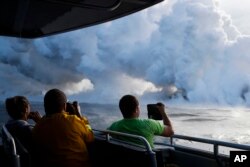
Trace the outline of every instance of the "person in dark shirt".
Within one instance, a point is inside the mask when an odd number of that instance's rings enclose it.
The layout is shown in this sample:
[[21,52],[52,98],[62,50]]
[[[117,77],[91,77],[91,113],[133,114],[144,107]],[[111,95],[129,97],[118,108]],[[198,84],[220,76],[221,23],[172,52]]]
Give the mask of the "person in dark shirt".
[[37,112],[31,112],[30,109],[30,104],[27,98],[23,96],[15,96],[13,97],[8,98],[5,100],[5,104],[7,112],[11,119],[6,123],[6,127],[13,137],[21,143],[28,151],[31,149],[32,141],[32,129],[34,125],[31,124],[26,121],[30,119],[34,121],[34,122],[38,122],[41,118],[41,115]]

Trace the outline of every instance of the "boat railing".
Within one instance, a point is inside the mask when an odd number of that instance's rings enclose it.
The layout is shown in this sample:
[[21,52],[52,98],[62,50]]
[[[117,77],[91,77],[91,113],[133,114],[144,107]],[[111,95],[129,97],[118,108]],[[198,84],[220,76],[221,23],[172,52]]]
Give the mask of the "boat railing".
[[[250,145],[242,144],[240,144],[229,142],[217,140],[202,138],[194,137],[182,135],[176,135],[178,134],[174,135],[170,138],[170,144],[175,147],[179,145],[177,141],[176,143],[176,140],[184,140],[192,142],[197,142],[203,144],[207,144],[212,145],[213,149],[213,151],[212,151],[215,156],[219,155],[219,149],[220,147],[224,147],[228,148],[229,152],[231,150],[239,149],[237,150],[250,150]],[[187,144],[186,146],[188,146]]]
[[[154,162],[152,166],[164,166],[164,164],[177,164],[180,166],[193,166],[198,167],[196,166],[213,167],[226,167],[230,166],[229,163],[230,158],[228,154],[224,154],[220,152],[222,147],[222,149],[226,149],[228,151],[241,151],[250,150],[250,145],[239,144],[235,143],[216,140],[210,139],[187,136],[181,135],[176,134],[169,138],[163,137],[162,142],[154,142],[155,148],[151,148],[150,145],[145,138],[140,136],[124,133],[105,130],[94,130],[96,136],[101,135],[105,142],[110,143],[117,141],[120,146],[125,142],[120,139],[116,140],[115,136],[119,135],[120,136],[135,138],[139,140],[143,143],[143,148],[147,150],[148,154],[152,154],[152,162]],[[129,149],[130,144],[124,146]],[[159,158],[163,158],[159,162]],[[209,151],[208,148],[212,148]],[[117,151],[116,154],[120,154]]]
[[[96,130],[96,129],[93,131],[97,131],[102,133],[106,136],[106,140],[109,141],[111,140],[111,137],[112,135],[115,136],[113,135],[118,136],[122,136],[132,138],[137,139],[141,141],[143,146],[146,148],[147,152],[151,154],[152,153],[153,153],[152,149],[149,143],[144,137],[137,135],[136,135],[125,133],[115,131],[107,130]],[[114,138],[113,138],[112,140],[117,140]]]
[[[170,146],[173,146],[175,149],[175,153],[177,156],[177,152],[182,154],[183,155],[183,153],[187,153],[190,155],[186,157],[186,159],[190,159],[192,157],[197,160],[198,160],[200,164],[202,163],[201,158],[197,158],[200,157],[205,157],[216,160],[217,166],[222,167],[229,166],[230,154],[231,151],[249,151],[250,149],[250,145],[243,144],[239,144],[230,142],[216,140],[203,138],[194,137],[181,135],[175,134],[177,135],[173,135],[170,139]],[[181,162],[182,160],[183,162],[185,158],[183,158],[183,156]],[[183,140],[188,142],[183,142]],[[214,165],[209,165],[212,166]]]

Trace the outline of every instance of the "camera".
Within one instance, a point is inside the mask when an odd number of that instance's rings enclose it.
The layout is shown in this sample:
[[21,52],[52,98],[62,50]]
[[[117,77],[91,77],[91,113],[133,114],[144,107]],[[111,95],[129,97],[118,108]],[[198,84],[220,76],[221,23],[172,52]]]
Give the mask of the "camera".
[[70,102],[67,102],[66,105],[66,111],[71,115],[75,115],[81,118],[81,113],[80,106],[77,101],[72,102],[74,103]]
[[148,114],[148,118],[156,120],[162,120],[162,116],[158,108],[157,109],[157,104],[148,104],[147,107]]

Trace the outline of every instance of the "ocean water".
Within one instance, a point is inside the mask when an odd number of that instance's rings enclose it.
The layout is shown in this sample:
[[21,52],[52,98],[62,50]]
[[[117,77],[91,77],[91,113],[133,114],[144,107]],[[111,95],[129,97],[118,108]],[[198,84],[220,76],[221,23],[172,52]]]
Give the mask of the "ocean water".
[[[188,106],[190,107],[182,106],[172,106],[165,109],[173,125],[176,134],[198,137],[225,141],[237,143],[242,144],[250,144],[250,109],[242,108],[218,108],[206,107]],[[105,129],[114,121],[122,118],[118,105],[98,105],[86,104],[81,107],[83,111],[82,113],[88,117],[91,124],[93,128],[98,129]],[[141,118],[147,118],[147,114],[146,105],[141,105]]]
[[[242,144],[250,145],[250,110],[246,108],[236,108],[208,107],[186,106],[174,105],[168,107],[166,111],[170,118],[174,127],[175,133],[176,134],[219,140]],[[114,121],[122,118],[118,105],[106,104],[97,104],[81,103],[81,111],[83,115],[87,116],[91,125],[93,129],[105,129]],[[2,102],[0,105],[0,124],[2,124],[8,120],[9,118],[5,110],[4,104]],[[32,110],[39,111],[44,116],[44,111],[43,104],[38,102],[32,102]],[[141,118],[147,118],[146,105],[141,105]]]

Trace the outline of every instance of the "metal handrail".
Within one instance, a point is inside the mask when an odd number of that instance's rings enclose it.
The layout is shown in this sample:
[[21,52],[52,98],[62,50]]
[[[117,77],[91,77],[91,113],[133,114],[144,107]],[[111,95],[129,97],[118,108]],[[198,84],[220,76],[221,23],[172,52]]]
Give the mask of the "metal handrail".
[[250,145],[240,144],[227,142],[216,140],[202,138],[186,136],[182,135],[176,135],[178,134],[174,135],[170,138],[170,143],[172,146],[177,145],[172,141],[175,139],[180,139],[185,140],[198,142],[202,143],[209,144],[213,145],[213,152],[216,157],[219,153],[219,146],[223,146],[224,147],[240,149],[245,150],[250,150]]
[[110,135],[112,135],[123,136],[132,138],[140,140],[144,145],[147,151],[151,153],[155,153],[152,150],[152,149],[149,143],[144,137],[137,135],[125,133],[115,131],[107,130],[102,130],[92,129],[95,131],[101,132],[105,134],[106,136],[106,140],[109,141],[110,141]]
[[194,137],[187,136],[183,135],[178,135],[176,134],[174,135],[170,138],[172,143],[174,138],[186,140],[190,140],[203,143],[218,145],[222,146],[235,148],[239,149],[250,150],[250,145],[242,144],[233,143],[229,142],[222,141],[209,139]]
[[227,142],[216,140],[202,138],[186,136],[182,135],[176,135],[178,134],[174,135],[170,138],[170,142],[171,146],[172,146],[176,148],[179,145],[173,142],[174,139],[180,139],[185,140],[198,142],[202,143],[209,144],[213,145],[213,154],[215,159],[217,163],[220,167],[224,166],[222,161],[219,157],[219,146],[231,148],[234,148],[244,150],[250,150],[250,145],[240,144],[233,143]]

